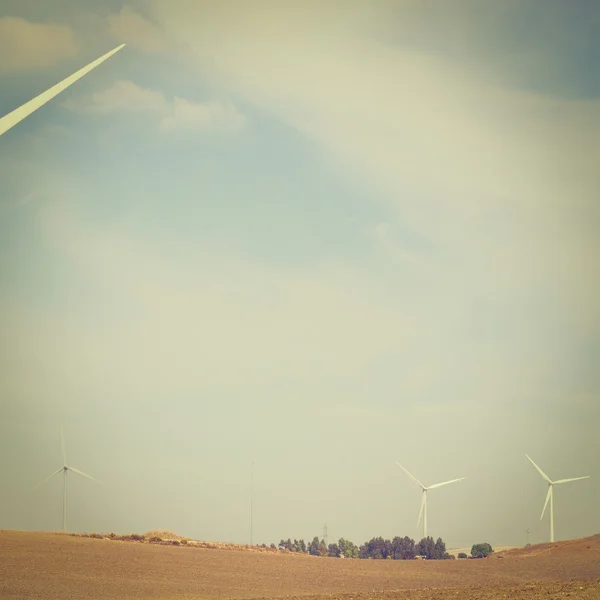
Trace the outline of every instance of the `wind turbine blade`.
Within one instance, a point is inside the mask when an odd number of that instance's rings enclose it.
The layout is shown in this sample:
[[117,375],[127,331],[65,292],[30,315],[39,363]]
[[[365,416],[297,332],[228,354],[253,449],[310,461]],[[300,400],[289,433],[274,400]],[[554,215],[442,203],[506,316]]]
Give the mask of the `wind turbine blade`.
[[558,484],[556,483],[565,483],[580,480],[590,478],[590,476],[584,476],[580,477],[566,479],[558,480],[552,483]]
[[540,518],[540,520],[543,518],[545,511],[551,496],[552,492],[552,486],[549,486],[548,491],[545,502]]
[[542,476],[548,483],[552,483],[552,482],[549,477],[545,474],[537,464],[526,454],[526,456],[529,460]]
[[462,477],[462,478],[455,479],[448,481],[432,485],[428,487],[428,489],[432,489],[456,482],[466,479],[466,477]]
[[424,490],[422,494],[422,500],[419,515],[417,523],[417,527],[418,527],[421,521],[423,514],[425,503],[425,496],[426,492]]
[[396,460],[396,463],[406,474],[422,488],[425,489],[425,486],[417,479],[406,469],[398,462]]
[[125,46],[124,43],[89,64],[31,100],[6,115],[0,119],[0,136],[16,125],[28,116],[41,107],[96,67]]
[[64,470],[63,469],[62,467],[56,471],[44,480],[39,484],[32,489],[36,490],[37,489],[47,482],[52,478]]
[[103,485],[105,485],[104,483],[96,479],[81,471],[77,469],[72,467],[68,467],[68,469],[72,471],[90,479],[94,481]]
[[64,438],[63,427],[61,423],[61,447],[63,459],[63,465],[67,465],[66,459],[66,455]]

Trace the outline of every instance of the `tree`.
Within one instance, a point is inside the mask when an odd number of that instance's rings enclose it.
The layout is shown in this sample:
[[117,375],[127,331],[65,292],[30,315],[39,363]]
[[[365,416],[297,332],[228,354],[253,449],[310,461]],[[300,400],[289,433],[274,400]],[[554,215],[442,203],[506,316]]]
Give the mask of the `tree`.
[[434,539],[428,536],[428,537],[422,539],[416,546],[416,550],[417,554],[431,560],[435,557],[435,544]]
[[464,559],[468,558],[466,553],[461,552],[457,554],[459,559]]
[[430,560],[440,560],[449,558],[450,556],[446,551],[446,545],[440,537],[435,543],[433,538],[428,536],[427,538],[423,538],[416,546],[416,552],[417,554],[425,557]]
[[493,553],[493,549],[489,543],[481,543],[472,545],[471,554],[472,558],[483,558],[487,557],[491,553]]
[[364,544],[360,547],[358,557],[363,559],[367,559],[369,558],[378,560],[381,559],[386,559],[392,556],[392,542],[389,540],[384,540],[382,537],[372,538],[372,539]]
[[330,557],[334,557],[339,558],[341,554],[341,552],[338,544],[337,543],[333,543],[328,545],[328,556]]
[[480,543],[478,544],[474,544],[471,550],[471,554],[473,558],[484,558],[494,551],[489,543]]
[[310,543],[308,549],[308,551],[310,555],[318,556],[320,555],[319,546],[319,540],[317,536],[316,535]]
[[442,539],[438,538],[435,544],[435,559],[441,559],[445,558],[446,552],[446,546]]
[[392,557],[396,560],[407,560],[414,559],[416,553],[414,540],[406,536],[404,538],[396,537],[392,540]]
[[327,556],[328,554],[328,548],[324,540],[320,540],[318,547],[320,557],[321,556]]
[[344,538],[340,538],[338,542],[338,546],[340,550],[341,555],[342,555],[346,558],[358,558],[359,550],[357,546],[349,540],[345,540]]
[[302,539],[298,541],[298,551],[304,553],[308,552],[307,551],[307,547],[305,541]]

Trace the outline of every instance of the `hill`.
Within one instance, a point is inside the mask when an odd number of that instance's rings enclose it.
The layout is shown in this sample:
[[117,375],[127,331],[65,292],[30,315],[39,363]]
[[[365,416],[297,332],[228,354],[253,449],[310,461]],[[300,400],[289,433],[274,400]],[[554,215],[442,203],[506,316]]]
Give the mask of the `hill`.
[[459,596],[452,592],[451,597],[501,598],[512,589],[512,597],[537,598],[537,594],[559,589],[579,597],[600,598],[600,536],[556,544],[541,553],[539,547],[508,551],[482,560],[428,561],[397,561],[345,560],[268,552],[242,552],[230,549],[207,549],[186,544],[170,545],[130,542],[45,533],[0,531],[0,597],[6,600],[19,598],[60,599],[70,597],[82,599],[110,598],[114,600],[176,600],[236,598],[240,599],[306,596],[337,598],[347,595],[355,600],[363,598],[442,598],[440,590],[463,590]]

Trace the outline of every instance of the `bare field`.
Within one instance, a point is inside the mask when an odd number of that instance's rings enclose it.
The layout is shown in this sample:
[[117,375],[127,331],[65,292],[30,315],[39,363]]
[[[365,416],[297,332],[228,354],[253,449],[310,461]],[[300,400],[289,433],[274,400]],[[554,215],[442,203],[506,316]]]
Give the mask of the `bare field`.
[[0,597],[4,599],[61,599],[65,598],[126,600],[135,599],[160,600],[288,598],[311,596],[315,599],[374,600],[410,599],[417,600],[522,598],[527,599],[569,597],[596,600],[600,599],[600,536],[501,552],[480,560],[424,561],[393,561],[349,560],[270,553],[246,552],[73,537],[46,533],[0,531]]

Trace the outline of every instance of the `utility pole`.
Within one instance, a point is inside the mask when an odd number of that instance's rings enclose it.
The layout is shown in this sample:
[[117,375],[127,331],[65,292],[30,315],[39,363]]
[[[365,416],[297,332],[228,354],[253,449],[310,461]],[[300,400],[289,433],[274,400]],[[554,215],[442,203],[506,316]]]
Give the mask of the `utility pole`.
[[253,546],[253,501],[254,479],[254,462],[252,462],[251,467],[251,484],[250,507],[250,545]]

